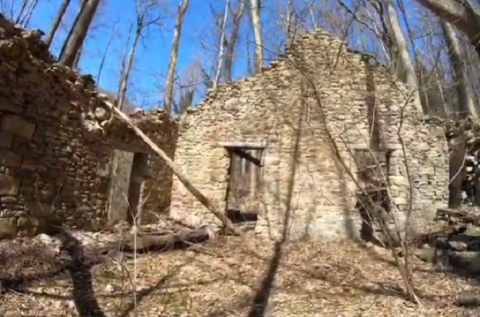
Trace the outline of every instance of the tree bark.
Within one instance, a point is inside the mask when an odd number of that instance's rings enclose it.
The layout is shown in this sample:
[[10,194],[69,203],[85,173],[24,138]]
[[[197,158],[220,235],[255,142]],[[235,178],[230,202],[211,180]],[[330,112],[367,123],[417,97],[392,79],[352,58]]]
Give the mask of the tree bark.
[[51,26],[51,27],[45,39],[45,43],[46,43],[49,48],[59,27],[62,19],[69,5],[71,0],[63,0]]
[[260,7],[259,9],[260,0],[250,0],[250,8],[251,22],[254,33],[254,42],[255,46],[254,53],[255,57],[254,64],[255,73],[260,73],[264,62],[263,52],[262,29],[260,17]]
[[61,54],[59,59],[59,63],[66,66],[71,67],[73,66],[76,56],[80,48],[86,37],[89,28],[95,14],[97,10],[100,0],[88,0],[78,15],[78,19],[72,29],[71,36],[72,37],[68,37],[63,50]]
[[76,25],[78,25],[79,18],[84,10],[87,2],[87,0],[82,0],[81,3],[79,11],[76,16],[74,21],[70,28],[66,38],[63,44],[60,54],[60,56],[64,55],[64,53],[66,49],[67,44],[71,39],[73,35],[75,28],[76,30]]
[[174,76],[178,54],[178,50],[184,16],[188,7],[189,0],[183,0],[179,5],[177,19],[173,35],[173,41],[170,54],[170,61],[168,69],[167,76],[166,84],[164,94],[164,107],[165,111],[169,114],[171,113],[173,93],[174,80]]
[[417,77],[415,73],[415,68],[411,59],[408,49],[398,18],[397,13],[393,5],[391,0],[384,0],[391,28],[391,40],[397,48],[397,60],[396,71],[397,75],[407,86],[415,100],[415,106],[420,115],[424,117],[425,112],[421,104],[421,101]]
[[78,50],[76,55],[75,58],[73,65],[73,68],[76,70],[78,70],[78,65],[81,59],[82,54],[83,50],[83,42],[82,44]]
[[440,19],[441,26],[443,31],[449,55],[453,78],[455,82],[456,90],[457,88],[459,111],[465,115],[471,114],[476,120],[478,117],[477,111],[473,99],[473,93],[466,77],[465,65],[462,60],[458,40],[454,30],[450,24],[444,20]]

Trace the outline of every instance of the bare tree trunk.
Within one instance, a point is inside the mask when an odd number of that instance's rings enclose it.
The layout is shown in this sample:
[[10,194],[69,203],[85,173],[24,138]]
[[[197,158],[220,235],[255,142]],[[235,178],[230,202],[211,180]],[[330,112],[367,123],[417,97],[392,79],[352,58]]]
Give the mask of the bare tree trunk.
[[232,82],[232,72],[234,53],[235,45],[238,38],[238,34],[239,32],[241,19],[245,11],[246,6],[245,1],[240,1],[239,5],[236,7],[232,13],[232,28],[229,39],[225,39],[225,47],[226,53],[225,53],[224,76],[224,82]]
[[137,26],[134,37],[133,42],[128,58],[127,64],[121,79],[119,87],[119,94],[117,98],[117,102],[116,107],[123,111],[123,106],[126,94],[128,84],[128,80],[130,72],[132,67],[136,49],[138,41],[139,40],[143,24],[143,17],[139,17],[137,21]]
[[166,83],[164,94],[164,109],[167,113],[171,113],[173,93],[174,80],[174,76],[178,54],[178,50],[182,27],[183,22],[183,18],[188,7],[189,0],[183,0],[179,5],[177,19],[173,35],[173,41],[170,54],[170,61],[167,74]]
[[68,67],[72,67],[75,60],[76,55],[82,44],[87,34],[89,28],[99,4],[101,0],[88,0],[82,9],[79,14],[78,19],[73,27],[71,37],[68,38],[65,44],[65,48],[62,52],[59,59],[59,63]]
[[263,51],[262,30],[260,16],[260,10],[259,6],[260,0],[250,0],[250,8],[251,22],[254,33],[255,51],[254,49],[255,59],[254,64],[255,72],[261,72],[262,67],[264,59],[263,55]]
[[398,51],[398,61],[396,69],[396,73],[401,80],[405,82],[415,100],[415,106],[420,115],[423,116],[425,112],[421,104],[421,101],[417,77],[415,73],[415,69],[408,51],[408,47],[404,38],[400,24],[398,20],[397,13],[393,5],[391,0],[384,0],[390,24],[391,30],[392,41],[395,45]]
[[19,23],[25,27],[27,27],[34,12],[39,2],[39,0],[35,0],[33,1],[32,1],[31,5],[28,10],[24,17]]
[[309,0],[305,0],[306,3],[308,8],[309,14],[311,19],[312,25],[314,29],[318,29],[318,25],[316,20],[313,8],[313,1]]
[[429,101],[426,84],[427,82],[424,77],[424,74],[422,70],[422,62],[419,57],[420,55],[416,46],[414,38],[414,34],[410,26],[407,16],[407,14],[403,0],[398,0],[399,7],[403,17],[405,24],[410,43],[413,49],[415,65],[418,70],[418,75],[419,92],[421,91],[423,93],[424,101],[425,101],[424,108],[429,112],[431,111]]
[[49,46],[50,46],[59,27],[62,19],[69,5],[71,0],[63,0],[59,9],[56,16],[55,17],[50,29],[45,39],[45,43]]
[[464,0],[415,0],[428,9],[440,18],[445,20],[453,25],[466,35],[476,50],[478,55],[480,56],[480,16],[468,2]]
[[293,43],[297,30],[297,20],[295,14],[294,5],[292,0],[287,0],[286,17],[285,24],[286,22],[285,29],[285,42],[287,47],[290,47]]
[[248,36],[247,39],[246,51],[247,53],[247,75],[250,76],[254,74],[255,73],[253,64],[252,60],[252,56],[250,46],[251,41],[250,40],[250,36]]
[[218,85],[221,71],[224,58],[224,50],[225,30],[228,17],[229,5],[229,0],[226,0],[225,4],[225,8],[223,21],[221,27],[220,41],[218,42],[220,43],[219,48],[219,56],[218,63],[217,67],[213,84],[213,88],[216,88]]
[[19,12],[15,20],[15,24],[19,24],[24,13],[29,2],[29,0],[22,0],[22,1]]
[[14,21],[16,25],[17,24],[24,26],[22,27],[27,27],[28,24],[33,12],[38,4],[39,0],[22,0],[18,14]]
[[85,9],[85,8],[87,1],[88,0],[82,0],[80,6],[79,11],[75,17],[74,21],[71,26],[68,33],[66,38],[62,46],[62,48],[60,52],[60,56],[64,55],[65,49],[66,51],[67,43],[72,40],[71,39],[73,35],[75,29],[78,24],[79,19]]
[[111,43],[115,34],[115,30],[117,23],[115,23],[110,34],[110,36],[105,49],[98,71],[97,76],[97,82],[99,85],[101,77],[101,76],[106,59]]
[[76,71],[78,69],[78,65],[80,61],[83,49],[83,42],[79,49],[75,57],[74,64],[73,62],[73,67]]
[[478,117],[476,107],[473,100],[473,93],[466,77],[465,65],[462,60],[458,40],[452,26],[447,22],[441,19],[440,23],[443,31],[449,55],[453,78],[454,78],[459,100],[459,111],[465,115],[471,114],[476,120]]

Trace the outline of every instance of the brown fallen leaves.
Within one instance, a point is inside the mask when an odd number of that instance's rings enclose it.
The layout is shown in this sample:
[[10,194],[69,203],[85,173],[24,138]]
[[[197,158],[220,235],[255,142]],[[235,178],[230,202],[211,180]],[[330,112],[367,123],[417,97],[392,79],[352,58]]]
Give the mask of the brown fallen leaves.
[[[71,277],[67,271],[52,278],[34,279],[21,288],[5,291],[0,300],[0,316],[80,316],[75,305],[98,305],[105,316],[210,316],[286,316],[349,316],[471,316],[467,310],[453,305],[457,294],[476,291],[478,282],[435,271],[432,267],[414,260],[416,285],[422,298],[422,306],[415,306],[402,298],[402,279],[386,253],[374,248],[365,248],[352,242],[334,243],[295,242],[279,247],[271,243],[252,239],[249,245],[241,244],[236,237],[228,237],[186,250],[180,250],[164,253],[141,255],[136,259],[126,259],[96,266],[81,276],[81,286],[77,280],[74,291]],[[22,263],[22,270],[46,269],[32,260]],[[280,256],[273,257],[274,250],[280,250]],[[45,258],[38,261],[42,263],[49,260]],[[98,311],[95,316],[103,316]]]

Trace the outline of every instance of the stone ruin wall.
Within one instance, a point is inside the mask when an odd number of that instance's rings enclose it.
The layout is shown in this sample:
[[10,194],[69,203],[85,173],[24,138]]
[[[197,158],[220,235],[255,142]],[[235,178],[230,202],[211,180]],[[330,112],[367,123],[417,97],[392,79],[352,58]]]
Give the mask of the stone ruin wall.
[[[78,75],[69,69],[57,65],[40,38],[40,33],[36,31],[26,31],[15,27],[0,14],[0,239],[23,235],[33,235],[45,230],[47,222],[55,222],[64,226],[93,230],[101,229],[108,220],[106,207],[108,188],[108,161],[114,148],[148,153],[149,149],[142,144],[123,122],[97,105],[105,105],[90,77]],[[173,158],[178,124],[161,111],[155,109],[149,112],[139,111],[129,116]],[[157,211],[163,209],[170,194],[171,174],[166,167],[156,161],[157,173],[166,177],[157,188],[159,200],[153,203]]]
[[[364,56],[348,52],[344,43],[319,30],[304,35],[286,54],[265,68],[261,74],[223,85],[208,93],[204,100],[194,109],[190,109],[181,119],[175,162],[199,189],[215,202],[221,210],[225,210],[229,160],[229,155],[220,142],[253,142],[266,144],[262,160],[262,188],[258,195],[262,198],[255,232],[263,236],[278,237],[284,226],[284,216],[288,212],[288,233],[291,238],[304,236],[329,238],[357,236],[360,225],[358,213],[354,208],[357,198],[354,194],[356,187],[332,153],[332,145],[325,131],[329,131],[347,165],[357,178],[356,165],[352,157],[355,151],[371,148],[377,151],[389,151],[390,163],[388,180],[394,205],[401,210],[407,210],[410,204],[407,165],[413,185],[412,207],[418,219],[431,218],[435,208],[446,203],[448,176],[447,149],[443,129],[428,121],[419,121],[412,101],[407,102],[406,90],[392,80],[385,69],[364,61]],[[192,196],[178,180],[174,178],[171,211],[172,217],[193,226],[208,224],[220,225],[213,215]],[[296,151],[296,143],[300,154],[296,164],[292,198],[288,200],[288,190],[292,173],[292,157]],[[402,140],[397,136],[400,124]],[[371,139],[372,125],[376,136]],[[403,163],[404,152],[409,164]]]

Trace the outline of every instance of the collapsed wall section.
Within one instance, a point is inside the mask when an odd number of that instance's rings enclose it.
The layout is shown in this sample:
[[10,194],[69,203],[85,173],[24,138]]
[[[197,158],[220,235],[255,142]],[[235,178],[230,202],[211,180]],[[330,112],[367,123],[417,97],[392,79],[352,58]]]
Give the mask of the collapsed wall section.
[[[99,95],[90,76],[81,76],[69,69],[56,64],[55,59],[51,56],[38,31],[26,31],[16,27],[0,14],[0,239],[23,235],[31,235],[44,231],[49,223],[53,222],[65,226],[92,230],[101,229],[108,220],[106,206],[109,181],[109,160],[114,147],[128,151],[149,153],[149,149],[121,119],[113,113],[105,98]],[[129,117],[173,157],[177,129],[176,122],[165,113],[157,110],[146,112],[139,111]],[[159,191],[164,190],[166,197],[170,194],[171,174],[169,179],[160,181]],[[158,169],[167,170],[166,166],[159,165]]]

